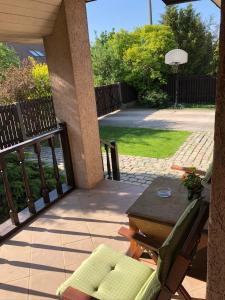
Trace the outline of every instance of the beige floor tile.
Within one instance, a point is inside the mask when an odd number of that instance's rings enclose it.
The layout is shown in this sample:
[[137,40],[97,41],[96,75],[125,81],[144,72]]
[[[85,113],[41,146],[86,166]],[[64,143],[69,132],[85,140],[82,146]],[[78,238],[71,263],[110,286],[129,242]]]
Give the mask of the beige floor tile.
[[42,249],[42,245],[46,245],[59,246],[61,243],[61,234],[56,231],[52,230],[48,228],[37,226],[39,227],[34,226],[30,226],[30,230],[32,231],[32,248],[35,249]]
[[193,298],[193,300],[205,300],[206,298],[206,287],[202,287],[202,288],[192,291],[190,292],[192,293],[190,293]]
[[206,285],[206,283],[202,281],[192,277],[188,276],[186,276],[183,282],[183,286],[189,291],[192,291],[197,289],[204,288]]
[[90,220],[88,223],[87,221],[87,225],[91,234],[94,235],[94,234],[98,235],[104,235],[105,233],[109,233],[116,232],[119,230],[121,226],[128,226],[128,219],[123,221],[112,219],[105,220],[99,219],[90,219]]
[[85,222],[81,223],[75,223],[74,225],[73,221],[64,221],[61,225],[59,230],[61,233],[61,241],[62,245],[63,245],[85,239],[90,238],[90,235],[88,227],[86,223]]
[[29,282],[29,295],[28,299],[31,300],[46,300],[59,299],[56,295],[56,291],[59,286],[65,281],[65,273],[57,272],[46,272],[33,276],[31,276]]
[[94,249],[94,247],[91,238],[73,243],[68,244],[64,246],[65,250],[64,251],[64,260],[65,268],[67,271],[67,266],[69,266],[73,265],[73,268],[76,269],[81,263],[83,261],[91,254]]
[[59,250],[43,249],[39,251],[35,251],[31,253],[31,258],[30,275],[32,276],[40,273],[55,272],[64,272],[64,265],[63,252],[61,248]]
[[110,247],[115,250],[119,251],[125,254],[126,253],[128,252],[129,248],[129,242],[124,238],[118,235],[117,232],[112,233],[106,234],[104,236],[100,237],[92,237],[93,243],[95,248],[101,244],[104,244]]
[[28,277],[30,272],[30,263],[17,261],[9,261],[2,259],[0,259],[0,283],[4,283],[20,279],[26,277]]
[[3,300],[27,300],[28,298],[28,287],[29,277],[7,283],[0,284],[0,299]]

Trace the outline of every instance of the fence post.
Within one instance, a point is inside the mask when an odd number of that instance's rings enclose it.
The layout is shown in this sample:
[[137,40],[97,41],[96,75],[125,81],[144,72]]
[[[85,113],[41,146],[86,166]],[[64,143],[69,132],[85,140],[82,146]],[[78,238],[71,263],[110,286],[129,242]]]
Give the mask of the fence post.
[[112,168],[113,176],[113,180],[120,181],[120,176],[119,159],[118,150],[117,145],[115,141],[111,141],[110,143],[112,147],[111,148],[111,154]]
[[64,162],[65,166],[67,181],[68,185],[72,186],[70,187],[75,187],[74,175],[72,161],[70,148],[68,136],[67,127],[65,122],[60,122],[59,125],[63,130],[60,134],[63,153]]
[[17,112],[20,125],[21,132],[22,134],[23,140],[24,142],[27,138],[26,134],[26,130],[23,122],[22,112],[21,109],[19,101],[18,103],[17,101],[16,106]]
[[120,82],[119,81],[118,85],[119,99],[121,103],[122,104],[123,104],[123,100],[122,87],[122,83]]

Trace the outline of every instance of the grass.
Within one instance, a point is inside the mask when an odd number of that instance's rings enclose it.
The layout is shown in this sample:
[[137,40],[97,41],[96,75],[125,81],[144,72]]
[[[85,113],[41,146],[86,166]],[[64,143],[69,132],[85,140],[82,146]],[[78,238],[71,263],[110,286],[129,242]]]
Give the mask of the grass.
[[191,133],[187,131],[157,130],[141,128],[133,128],[111,127],[106,126],[100,128],[100,134],[102,139],[107,141],[114,140],[118,143],[119,154],[126,155],[147,157],[158,158],[166,158],[170,157],[175,154],[175,153],[184,142]]
[[196,109],[194,108],[201,109],[215,109],[215,105],[211,104],[181,104],[182,108],[192,108]]

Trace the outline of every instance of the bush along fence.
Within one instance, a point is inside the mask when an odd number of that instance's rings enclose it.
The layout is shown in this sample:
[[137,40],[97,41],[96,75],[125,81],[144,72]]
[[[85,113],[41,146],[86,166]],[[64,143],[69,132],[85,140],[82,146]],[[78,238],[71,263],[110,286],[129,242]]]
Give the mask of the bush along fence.
[[133,102],[137,100],[137,93],[135,89],[131,86],[125,83],[116,83],[118,84],[114,84],[105,86],[97,87],[95,88],[96,100],[97,111],[98,117],[99,117],[117,110],[121,108],[123,104],[129,104],[127,103]]
[[[200,75],[192,76],[186,76],[178,75],[178,103],[189,104],[215,104],[216,92],[216,77],[212,76],[198,76]],[[174,101],[176,96],[176,76],[174,75],[168,79],[167,87],[166,85],[165,90],[168,94],[171,100]]]

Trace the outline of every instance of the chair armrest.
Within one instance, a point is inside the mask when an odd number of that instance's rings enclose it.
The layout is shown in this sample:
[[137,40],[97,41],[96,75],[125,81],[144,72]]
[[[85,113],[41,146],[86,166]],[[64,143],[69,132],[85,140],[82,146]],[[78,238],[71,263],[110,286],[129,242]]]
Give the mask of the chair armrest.
[[129,240],[131,241],[132,240],[136,241],[136,243],[145,248],[153,251],[157,252],[158,250],[161,246],[161,244],[153,239],[144,235],[140,233],[138,233],[133,230],[129,228],[123,227],[121,227],[118,232],[121,235],[125,237]]
[[[180,171],[184,171],[186,173],[191,173],[193,169],[192,167],[185,167],[174,165],[173,166],[172,164],[171,169]],[[197,174],[201,176],[205,176],[206,174],[206,172],[198,169],[196,170],[196,174]]]
[[158,252],[158,251],[161,246],[161,244],[150,237],[148,237],[144,235],[139,233],[135,233],[133,236],[133,241],[134,239],[137,243],[138,244],[148,250],[155,251],[153,252]]
[[63,300],[97,300],[97,299],[92,297],[92,296],[86,294],[74,288],[70,287],[68,288],[67,288],[61,296],[60,299]]
[[135,233],[135,231],[130,228],[128,228],[123,226],[119,229],[118,234],[126,238],[131,241],[132,240]]

